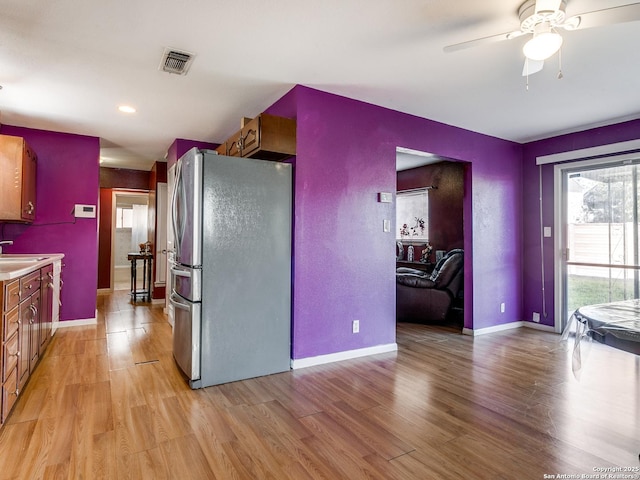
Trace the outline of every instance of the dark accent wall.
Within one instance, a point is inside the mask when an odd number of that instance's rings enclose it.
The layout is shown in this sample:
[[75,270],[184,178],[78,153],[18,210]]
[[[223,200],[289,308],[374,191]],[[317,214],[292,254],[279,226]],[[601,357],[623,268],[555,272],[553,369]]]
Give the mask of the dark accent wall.
[[143,190],[145,191],[149,189],[150,175],[150,171],[145,171],[126,169],[109,168],[101,167],[100,170],[100,188],[112,188],[139,190]]
[[438,188],[429,190],[429,226],[428,231],[429,241],[434,250],[448,250],[464,247],[463,203],[464,189],[464,174],[465,162],[441,162],[398,172],[397,177],[397,191],[420,188],[433,185]]

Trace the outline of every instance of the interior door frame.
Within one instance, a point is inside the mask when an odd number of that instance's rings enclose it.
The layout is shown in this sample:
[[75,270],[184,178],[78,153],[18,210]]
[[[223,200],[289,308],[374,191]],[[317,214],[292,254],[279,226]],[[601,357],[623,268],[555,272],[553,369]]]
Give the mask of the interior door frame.
[[110,261],[110,291],[114,293],[115,281],[115,262],[116,222],[117,200],[117,196],[133,196],[146,197],[148,205],[149,196],[149,192],[140,190],[131,190],[114,188],[112,191],[112,200],[111,223],[111,238]]
[[605,168],[607,167],[624,165],[640,158],[640,152],[612,155],[558,164],[554,165],[554,231],[556,232],[554,246],[554,331],[561,334],[565,324],[564,313],[566,309],[566,255],[567,225],[566,220],[566,197],[565,192],[566,184],[564,180],[565,172],[572,170],[599,167]]

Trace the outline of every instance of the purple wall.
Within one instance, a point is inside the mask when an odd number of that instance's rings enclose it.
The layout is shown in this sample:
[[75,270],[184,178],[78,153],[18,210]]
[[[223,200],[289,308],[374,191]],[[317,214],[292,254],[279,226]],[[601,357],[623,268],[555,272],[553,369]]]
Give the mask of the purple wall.
[[94,318],[96,306],[97,266],[97,219],[75,219],[71,213],[75,204],[98,205],[99,165],[99,138],[2,125],[0,133],[24,137],[37,154],[37,202],[36,219],[33,225],[4,224],[4,238],[14,240],[14,246],[4,248],[6,253],[65,253],[63,271],[64,287],[61,292],[60,320],[72,320]]
[[[297,155],[295,163],[293,358],[297,359],[379,345],[395,343],[395,325],[394,234],[382,232],[383,219],[395,219],[394,205],[377,203],[377,192],[394,192],[396,187],[395,148],[400,146],[428,152],[471,163],[465,171],[464,217],[465,229],[465,327],[480,328],[519,320],[522,306],[521,259],[521,149],[520,145],[301,86],[297,86],[270,109],[271,113],[297,117]],[[360,320],[360,334],[351,334],[351,321]],[[500,315],[499,302],[506,302],[507,311]],[[293,103],[296,110],[295,116],[290,113]],[[477,282],[472,282],[475,268]]]
[[169,148],[167,152],[167,169],[171,168],[184,153],[195,147],[203,149],[216,149],[220,144],[184,139],[176,139]]
[[[640,138],[640,119],[555,137],[526,144],[523,148],[523,231],[523,285],[525,293],[523,305],[523,319],[531,321],[533,312],[543,312],[542,289],[539,208],[539,168],[536,164],[536,157],[546,155],[632,140]],[[546,301],[547,318],[541,318],[541,324],[554,325],[554,251],[555,231],[553,237],[544,239],[545,260],[544,258],[545,274],[544,286]],[[543,211],[543,225],[554,227],[554,165],[542,165]]]

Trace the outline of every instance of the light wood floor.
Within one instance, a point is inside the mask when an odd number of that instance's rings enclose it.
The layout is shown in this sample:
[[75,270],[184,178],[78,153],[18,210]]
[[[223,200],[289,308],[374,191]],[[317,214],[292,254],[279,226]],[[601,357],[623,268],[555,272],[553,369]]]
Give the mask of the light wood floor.
[[594,344],[580,383],[571,376],[568,354],[558,346],[558,335],[523,329],[471,338],[446,328],[402,324],[397,327],[400,351],[192,391],[178,373],[171,356],[171,331],[160,307],[132,306],[125,292],[99,298],[98,326],[60,329],[0,435],[0,478],[119,479],[399,479],[543,479],[545,474],[593,474],[596,467],[637,467],[640,448],[640,363],[637,356]]

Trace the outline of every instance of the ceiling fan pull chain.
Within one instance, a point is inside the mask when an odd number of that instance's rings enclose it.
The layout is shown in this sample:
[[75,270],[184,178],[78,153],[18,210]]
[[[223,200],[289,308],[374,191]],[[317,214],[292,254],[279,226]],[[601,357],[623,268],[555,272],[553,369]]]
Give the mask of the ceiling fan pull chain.
[[561,47],[558,53],[559,69],[557,77],[559,80],[563,78],[562,67],[562,50]]

